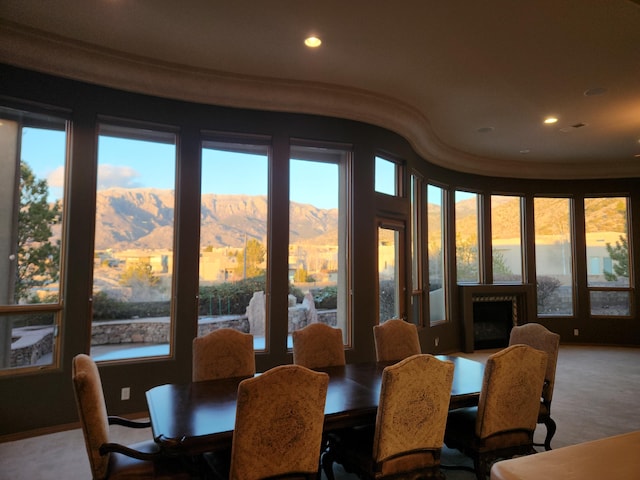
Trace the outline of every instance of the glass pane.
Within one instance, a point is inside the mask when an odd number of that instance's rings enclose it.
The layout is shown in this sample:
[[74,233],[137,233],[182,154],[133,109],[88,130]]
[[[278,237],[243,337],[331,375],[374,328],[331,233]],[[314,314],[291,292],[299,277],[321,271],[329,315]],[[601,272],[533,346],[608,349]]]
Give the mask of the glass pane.
[[[0,249],[4,254],[0,255],[0,271],[5,272],[0,278],[0,304],[10,305],[23,304],[59,303],[59,278],[66,153],[66,124],[64,120],[35,116],[21,116],[21,121],[11,120],[11,111],[0,110],[0,120],[0,139],[3,147],[0,153],[0,164],[2,171],[0,195],[6,208],[0,209]],[[33,127],[39,123],[47,127]]]
[[0,206],[0,268],[0,305],[13,306],[21,312],[0,315],[0,369],[48,365],[55,364],[55,352],[58,348],[57,328],[60,316],[58,312],[29,312],[30,304],[60,304],[60,258],[64,216],[63,211],[67,136],[65,120],[53,117],[0,107]]
[[377,156],[375,159],[375,191],[381,193],[394,196],[398,194],[397,189],[397,178],[398,174],[397,171],[398,167],[396,163]]
[[266,301],[267,235],[269,146],[263,145],[233,144],[209,141],[204,143],[202,153],[201,209],[199,274],[200,298],[198,335],[204,335],[217,328],[230,327],[254,335],[254,349],[263,351],[266,347],[267,317]]
[[458,283],[475,283],[479,282],[478,212],[478,195],[473,193],[457,191],[455,193],[456,256],[457,278]]
[[93,285],[93,313],[91,354],[97,361],[165,355],[169,354],[172,328],[171,313],[174,229],[175,177],[176,147],[174,134],[147,130],[128,128],[102,124],[100,128],[98,140],[98,163]]
[[0,359],[3,368],[16,368],[34,366],[44,366],[53,364],[58,346],[56,314],[49,312],[31,312],[33,313],[0,315],[0,339],[4,339],[4,332],[9,331],[10,335],[11,349],[2,349],[3,358]]
[[378,270],[379,292],[379,323],[381,324],[390,319],[397,318],[401,318],[402,312],[400,312],[400,284],[401,278],[399,270],[400,264],[400,234],[398,230],[381,226],[378,229]]
[[573,315],[573,283],[572,260],[573,244],[571,226],[570,200],[565,198],[534,198],[535,239],[537,298],[537,315]]
[[522,283],[522,218],[521,209],[522,201],[521,197],[493,195],[491,199],[492,255],[493,279],[494,283]]
[[631,292],[625,291],[590,291],[590,297],[591,315],[598,316],[630,316],[631,312],[630,310]]
[[429,304],[430,324],[446,320],[445,297],[445,280],[444,233],[444,218],[443,205],[444,191],[439,187],[432,185],[428,185],[427,190],[427,237],[429,280]]
[[327,148],[291,146],[290,173],[289,252],[289,300],[288,347],[292,347],[291,332],[314,322],[320,322],[342,329],[344,341],[348,343],[347,308],[346,218],[345,171],[349,152]]
[[411,175],[411,190],[411,230],[412,234],[411,243],[411,315],[411,321],[418,325],[423,325],[423,300],[425,294],[423,290],[423,270],[422,266],[423,258],[423,250],[421,246],[422,233],[421,228],[422,224],[421,220],[422,210],[420,200],[420,195],[422,188],[422,180],[415,175]]
[[588,286],[629,287],[629,255],[627,238],[628,226],[627,204],[628,200],[624,197],[608,197],[604,198],[589,198],[584,200],[588,277]]

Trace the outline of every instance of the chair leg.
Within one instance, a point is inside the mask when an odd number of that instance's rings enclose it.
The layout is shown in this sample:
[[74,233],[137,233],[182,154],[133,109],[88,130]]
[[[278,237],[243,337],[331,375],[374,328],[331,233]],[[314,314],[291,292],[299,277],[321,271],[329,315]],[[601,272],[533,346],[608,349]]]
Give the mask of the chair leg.
[[482,455],[474,456],[474,468],[477,480],[487,480],[487,473],[488,467],[487,469],[488,462],[486,458]]
[[551,440],[555,433],[557,427],[555,421],[551,417],[547,417],[544,422],[545,426],[546,426],[547,432],[544,443],[545,450],[551,450]]

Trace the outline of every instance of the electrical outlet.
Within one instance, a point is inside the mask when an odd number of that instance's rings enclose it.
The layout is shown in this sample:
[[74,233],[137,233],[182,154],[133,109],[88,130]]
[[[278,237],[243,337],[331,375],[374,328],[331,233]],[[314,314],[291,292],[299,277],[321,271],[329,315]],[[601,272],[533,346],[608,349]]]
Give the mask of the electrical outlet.
[[439,337],[435,337],[434,344],[435,342],[435,346],[438,346],[439,344]]
[[579,329],[575,328],[577,329],[574,329],[574,336],[578,336],[579,334]]
[[129,400],[130,398],[130,387],[123,387],[121,390],[121,400]]

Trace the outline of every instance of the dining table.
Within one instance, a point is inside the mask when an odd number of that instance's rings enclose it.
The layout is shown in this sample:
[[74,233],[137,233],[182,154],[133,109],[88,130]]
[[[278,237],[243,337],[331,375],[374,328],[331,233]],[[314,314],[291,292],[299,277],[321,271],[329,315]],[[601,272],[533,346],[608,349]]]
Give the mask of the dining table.
[[[154,387],[145,392],[153,435],[162,450],[169,455],[196,455],[206,452],[230,447],[235,423],[236,404],[238,384],[245,378],[240,377],[176,384],[167,384]],[[383,369],[394,362],[366,362],[314,369],[329,374],[329,381],[325,406],[324,430],[328,432],[336,429],[374,423],[379,399]],[[455,409],[477,405],[484,375],[484,364],[460,356],[436,355],[440,360],[450,360],[454,365],[454,375],[449,409]]]

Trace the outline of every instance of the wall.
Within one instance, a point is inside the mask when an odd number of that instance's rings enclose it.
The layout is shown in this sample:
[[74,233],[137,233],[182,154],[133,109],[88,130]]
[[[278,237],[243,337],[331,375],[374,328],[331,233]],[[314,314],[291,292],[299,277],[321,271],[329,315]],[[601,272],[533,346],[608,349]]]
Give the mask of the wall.
[[[18,106],[46,106],[69,116],[72,121],[69,201],[66,209],[68,230],[64,261],[66,272],[65,295],[58,366],[17,375],[0,375],[0,389],[13,395],[3,397],[0,407],[0,437],[45,429],[77,421],[70,377],[72,356],[90,350],[91,296],[93,254],[94,190],[96,147],[96,119],[102,115],[174,126],[180,131],[179,200],[176,212],[181,228],[177,231],[173,331],[175,339],[170,357],[124,362],[110,362],[99,365],[109,413],[128,414],[146,411],[144,391],[160,383],[187,382],[191,376],[191,342],[197,331],[198,259],[198,237],[192,233],[199,224],[199,192],[192,186],[198,183],[200,130],[250,133],[271,136],[274,153],[271,202],[286,212],[288,190],[285,175],[277,174],[288,169],[288,147],[291,138],[334,142],[352,147],[353,157],[350,228],[353,251],[349,259],[351,285],[349,338],[353,339],[346,352],[348,363],[375,359],[372,329],[377,317],[377,304],[372,300],[377,288],[376,218],[392,216],[410,224],[409,198],[387,198],[374,193],[373,158],[380,152],[391,152],[406,165],[405,185],[410,171],[419,172],[425,179],[449,189],[464,188],[484,193],[523,194],[531,205],[534,193],[582,195],[589,194],[630,194],[632,201],[631,212],[640,212],[640,178],[596,181],[543,181],[480,177],[437,167],[417,155],[403,138],[383,129],[348,120],[292,114],[233,109],[187,103],[122,92],[0,65],[1,90],[6,102]],[[267,302],[267,315],[270,320],[268,350],[255,354],[258,371],[293,361],[286,344],[288,321],[288,218],[284,213],[272,217],[269,255],[271,288]],[[587,285],[580,279],[586,268],[578,265],[576,315],[571,318],[544,318],[538,320],[562,335],[562,342],[603,343],[640,345],[640,323],[635,312],[632,319],[589,319]],[[463,332],[458,288],[451,284],[447,302],[450,321],[419,328],[423,351],[437,354],[462,350]],[[633,250],[640,253],[640,222],[634,221],[630,235]],[[130,401],[120,401],[120,388],[132,385]],[[533,238],[532,210],[526,210],[528,238]],[[633,259],[635,271],[640,272],[640,254]],[[533,245],[527,244],[527,256],[533,259]],[[448,271],[454,271],[454,259],[448,258]],[[637,287],[634,293],[634,304],[640,305]],[[585,251],[584,242],[577,245],[579,254]],[[578,328],[581,336],[573,337],[573,329]]]

